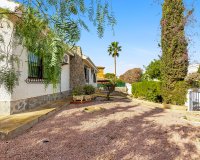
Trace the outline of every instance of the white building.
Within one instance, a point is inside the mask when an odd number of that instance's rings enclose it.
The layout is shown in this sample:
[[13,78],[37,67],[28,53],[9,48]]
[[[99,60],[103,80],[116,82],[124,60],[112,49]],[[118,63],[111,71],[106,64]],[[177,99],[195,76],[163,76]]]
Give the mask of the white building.
[[90,58],[84,55],[83,56],[84,70],[86,82],[86,84],[94,85],[92,86],[97,87],[97,77],[96,79],[98,70],[97,68]]
[[[14,40],[12,35],[14,19],[1,19],[0,35],[3,35],[4,42],[0,42],[0,55],[5,54],[5,52],[9,52],[9,54],[16,54],[20,55],[19,78],[19,82],[14,89],[14,93],[8,93],[4,86],[0,86],[0,115],[3,114],[7,115],[17,113],[32,108],[37,107],[47,102],[59,99],[65,98],[69,95],[72,88],[77,85],[90,84],[96,87],[96,75],[97,69],[93,62],[91,61],[89,57],[83,56],[81,60],[77,62],[74,57],[81,51],[80,47],[76,47],[71,53],[66,53],[65,58],[64,56],[65,63],[63,63],[61,75],[61,82],[55,90],[53,90],[53,86],[49,85],[46,89],[44,85],[42,63],[39,58],[30,53],[27,49],[20,45],[15,46],[13,42]],[[19,4],[14,5],[14,3],[10,1],[0,1],[0,8],[5,8],[9,9],[13,12]],[[87,67],[87,75],[84,74],[85,71],[83,67],[82,68],[84,62]],[[5,63],[0,61],[0,67],[4,67]],[[78,82],[73,82],[80,78],[83,78]],[[78,73],[78,68],[74,69],[75,66],[80,67]],[[85,77],[80,77],[81,74]],[[35,65],[31,65],[34,63]],[[73,65],[70,63],[74,63]],[[6,49],[9,48],[9,50]]]
[[198,63],[194,63],[196,64],[190,64],[188,67],[188,74],[195,73],[198,71],[200,64]]

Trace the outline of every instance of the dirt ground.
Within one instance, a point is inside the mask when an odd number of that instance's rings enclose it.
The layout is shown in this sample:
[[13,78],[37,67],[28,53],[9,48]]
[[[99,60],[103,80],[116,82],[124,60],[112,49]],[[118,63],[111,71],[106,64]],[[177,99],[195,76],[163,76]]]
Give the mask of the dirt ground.
[[[121,98],[117,98],[110,102],[106,101],[97,101],[81,105],[73,104],[46,120],[36,125],[25,133],[9,141],[0,141],[0,160],[83,160],[166,160],[200,160],[200,124],[190,122],[184,119],[183,113],[176,111],[163,110],[154,106],[147,106],[134,102],[122,97]],[[90,113],[84,112],[84,108],[89,106],[105,108],[103,110]]]

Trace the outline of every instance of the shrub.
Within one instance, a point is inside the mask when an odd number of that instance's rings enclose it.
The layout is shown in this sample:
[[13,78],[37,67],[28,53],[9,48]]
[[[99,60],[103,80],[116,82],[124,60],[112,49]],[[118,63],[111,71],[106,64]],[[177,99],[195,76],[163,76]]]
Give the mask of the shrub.
[[180,81],[176,82],[174,89],[171,93],[171,99],[170,103],[172,104],[179,105],[184,105],[187,99],[186,97],[188,86],[186,82],[184,81]]
[[126,86],[124,81],[123,81],[119,79],[117,79],[116,82],[116,87],[125,87]]
[[161,75],[160,64],[161,60],[159,59],[160,60],[156,60],[154,59],[146,68],[145,66],[146,71],[145,72],[142,76],[142,79],[145,80],[151,80],[156,79],[160,80],[161,79]]
[[94,86],[90,85],[85,85],[84,87],[83,85],[84,94],[86,95],[90,95],[95,93],[95,90]]
[[195,88],[199,88],[200,86],[200,73],[196,72],[198,73],[192,73],[188,75],[187,76],[185,79],[185,80],[188,84],[190,87]]
[[161,89],[161,82],[151,81],[146,81],[142,82],[137,82],[132,84],[132,92],[133,96],[137,98],[138,97],[143,98],[150,101],[157,102],[162,102]]
[[72,95],[76,96],[81,95],[85,94],[84,93],[83,86],[77,86],[75,87],[74,87],[72,91]]

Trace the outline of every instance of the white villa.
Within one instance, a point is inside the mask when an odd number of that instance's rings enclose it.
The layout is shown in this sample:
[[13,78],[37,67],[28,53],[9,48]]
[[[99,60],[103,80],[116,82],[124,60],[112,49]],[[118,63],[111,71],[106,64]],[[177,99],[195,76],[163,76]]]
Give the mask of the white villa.
[[193,63],[195,64],[190,64],[188,67],[188,74],[195,73],[198,71],[200,64],[198,63]]
[[[13,43],[12,33],[13,29],[13,19],[1,19],[0,23],[0,35],[3,35],[4,42],[0,42],[0,55],[4,54],[3,49],[10,45],[9,54],[20,54],[19,81],[12,94],[8,93],[4,86],[0,86],[0,115],[4,114],[8,115],[24,111],[25,110],[39,106],[50,101],[65,98],[69,95],[71,90],[78,85],[90,84],[96,87],[97,85],[96,80],[97,68],[90,58],[84,55],[80,47],[75,47],[70,53],[66,53],[63,58],[63,62],[61,76],[61,82],[57,89],[53,91],[52,85],[50,85],[45,89],[43,78],[42,61],[37,57],[32,54],[22,46],[15,46]],[[9,9],[14,12],[18,5],[13,2],[5,0],[2,4],[2,0],[1,1],[0,8],[4,8]],[[0,62],[0,68],[6,63]],[[10,27],[7,26],[9,22]],[[33,63],[38,65],[32,65]]]

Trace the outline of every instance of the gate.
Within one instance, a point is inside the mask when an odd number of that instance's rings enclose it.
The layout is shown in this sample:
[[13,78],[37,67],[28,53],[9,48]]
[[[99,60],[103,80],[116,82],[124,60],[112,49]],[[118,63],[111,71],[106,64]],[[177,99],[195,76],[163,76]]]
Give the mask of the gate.
[[200,111],[200,91],[190,91],[189,94],[189,98],[190,96],[189,101],[189,110],[192,111]]

